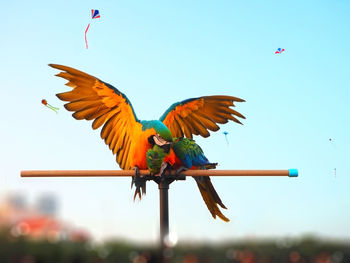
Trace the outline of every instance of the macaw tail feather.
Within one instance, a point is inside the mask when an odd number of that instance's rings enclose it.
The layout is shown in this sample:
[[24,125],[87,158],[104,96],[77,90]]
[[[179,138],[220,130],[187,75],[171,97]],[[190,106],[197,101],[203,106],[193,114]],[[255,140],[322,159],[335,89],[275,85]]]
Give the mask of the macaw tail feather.
[[223,208],[226,209],[225,205],[222,202],[216,191],[213,186],[209,177],[205,176],[201,176],[199,177],[192,177],[195,179],[203,199],[208,209],[214,218],[217,216],[226,222],[229,222],[230,220],[222,214],[218,205],[219,205]]
[[218,164],[219,163],[207,163],[209,164],[205,164],[203,167],[203,168],[208,169],[215,169]]

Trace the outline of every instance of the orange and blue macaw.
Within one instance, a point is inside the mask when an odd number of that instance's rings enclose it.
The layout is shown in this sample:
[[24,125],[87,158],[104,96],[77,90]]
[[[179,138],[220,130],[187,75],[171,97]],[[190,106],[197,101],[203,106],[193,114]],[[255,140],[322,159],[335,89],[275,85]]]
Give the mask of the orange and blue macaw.
[[[147,158],[147,152],[156,145],[166,149],[166,154],[162,161],[171,165],[181,165],[189,168],[181,158],[181,154],[176,155],[173,145],[173,138],[187,138],[192,139],[193,135],[199,135],[206,138],[210,135],[209,131],[215,131],[219,130],[218,124],[224,124],[230,120],[242,124],[237,118],[246,118],[232,108],[235,102],[244,102],[244,100],[233,96],[206,96],[188,99],[174,104],[157,120],[146,121],[138,119],[128,98],[121,92],[111,85],[83,72],[67,66],[52,64],[48,65],[62,71],[55,76],[61,77],[68,80],[67,86],[72,87],[71,91],[56,94],[58,98],[68,102],[63,106],[69,111],[75,112],[71,115],[78,120],[93,120],[92,128],[97,129],[102,126],[101,137],[116,156],[116,161],[122,170],[135,169],[135,174],[140,169],[148,169]],[[137,187],[138,195],[143,187],[140,183]],[[193,167],[198,166],[193,163]]]

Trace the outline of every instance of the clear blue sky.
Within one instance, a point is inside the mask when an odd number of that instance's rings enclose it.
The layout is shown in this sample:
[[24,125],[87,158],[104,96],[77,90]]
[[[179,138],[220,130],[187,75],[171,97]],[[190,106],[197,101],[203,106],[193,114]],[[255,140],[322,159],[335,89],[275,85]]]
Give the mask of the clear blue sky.
[[[0,109],[2,113],[0,136],[0,196],[12,191],[20,191],[31,200],[43,192],[52,192],[60,198],[60,217],[89,229],[99,238],[114,237],[156,241],[158,234],[158,189],[154,183],[148,183],[147,196],[140,202],[133,203],[129,179],[98,178],[78,179],[20,179],[20,170],[31,169],[119,169],[113,156],[99,136],[99,131],[92,131],[90,122],[74,120],[54,94],[69,90],[62,79],[54,77],[57,71],[48,67],[48,63],[62,64],[78,68],[115,86],[127,95],[140,119],[157,119],[172,103],[188,98],[206,95],[223,94],[241,97],[248,102],[237,105],[236,109],[247,117],[243,126],[232,123],[224,125],[220,131],[206,139],[196,138],[210,160],[220,164],[219,169],[278,169],[299,168],[300,178],[213,178],[212,181],[228,210],[223,212],[232,220],[228,224],[211,218],[192,178],[170,185],[170,226],[180,239],[217,240],[247,237],[296,236],[311,233],[325,237],[350,238],[350,202],[349,152],[350,50],[350,2],[343,0],[331,1],[110,1],[7,1],[2,4],[1,43],[1,100]],[[40,103],[43,98],[61,110],[57,115]],[[85,49],[84,32],[88,23],[92,23],[88,32],[89,49]],[[100,9],[101,19],[91,20],[91,9]],[[285,48],[285,53],[278,55],[273,54],[278,47]],[[222,131],[229,131],[227,147]],[[336,166],[336,178],[333,170]]]

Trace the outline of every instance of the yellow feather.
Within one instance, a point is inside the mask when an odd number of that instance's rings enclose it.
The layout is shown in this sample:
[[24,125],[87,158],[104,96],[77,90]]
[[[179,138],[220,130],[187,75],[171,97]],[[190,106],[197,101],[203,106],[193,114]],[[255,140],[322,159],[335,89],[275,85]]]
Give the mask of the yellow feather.
[[110,112],[100,116],[95,119],[92,124],[92,128],[95,129],[99,128],[101,126],[105,123],[114,115],[118,115],[120,111],[118,108]]
[[183,133],[181,128],[177,121],[178,120],[173,119],[175,120],[172,122],[170,130],[172,131],[172,136],[175,137],[183,137]]
[[100,101],[88,101],[78,100],[65,104],[64,107],[69,111],[77,111],[82,110],[87,108],[91,108],[97,106],[99,106],[101,104]]
[[102,105],[98,107],[97,107],[96,111],[91,113],[86,116],[87,121],[88,120],[92,120],[109,112],[110,112],[111,109],[107,108],[103,105]]
[[123,148],[125,139],[125,138],[121,136],[116,139],[118,139],[113,145],[113,153],[117,153],[119,150]]
[[128,139],[130,135],[130,132],[127,132],[130,130],[127,123],[123,124],[122,124],[116,129],[117,131],[115,138],[111,143],[111,145],[114,155],[119,149],[120,148],[124,148],[125,144],[125,143]]
[[111,150],[113,149],[111,145],[112,141],[114,138],[114,137],[115,136],[117,137],[114,139],[116,139],[120,138],[117,136],[116,135],[119,135],[120,134],[120,130],[123,129],[123,125],[124,125],[126,121],[122,119],[120,121],[117,119],[118,121],[114,123],[113,122],[113,126],[111,130],[107,135],[105,139],[106,144],[108,144],[109,145]]
[[190,132],[195,135],[199,135],[199,131],[195,128],[191,122],[191,121],[186,118],[182,118],[181,120],[182,120],[185,126],[187,126]]
[[84,110],[77,111],[71,115],[73,116],[73,117],[78,120],[85,119],[86,119],[87,115],[89,115],[96,112],[99,108],[100,107],[95,107],[93,108],[86,109]]
[[89,78],[96,78],[88,74],[78,70],[71,67],[66,66],[62,65],[54,64],[49,64],[49,66],[50,66],[57,69],[61,70],[66,71],[72,74],[77,75],[83,76]]
[[[114,137],[114,138],[111,143],[111,148],[113,152],[113,154],[116,154],[119,149],[125,147],[125,144],[128,140],[128,133],[126,133],[126,127],[120,127],[120,128]],[[115,147],[118,145],[120,147]]]
[[126,165],[129,153],[129,150],[131,145],[130,141],[127,141],[125,145],[125,151],[124,149],[122,154],[121,161],[121,166],[123,167],[127,167]]
[[205,138],[210,136],[210,134],[206,128],[205,128],[201,122],[192,115],[191,115],[187,117],[187,121],[191,123],[192,126],[198,133],[199,134]]
[[219,126],[217,125],[216,124],[210,117],[202,115],[198,110],[197,112],[192,114],[196,119],[197,117],[199,121],[207,128],[212,131],[216,131],[219,130]]
[[107,121],[101,130],[100,135],[102,139],[104,139],[110,134],[111,130],[115,127],[116,123],[121,119],[117,117],[119,116],[117,115],[115,115]]
[[216,95],[212,96],[208,96],[204,98],[206,98],[209,97],[215,100],[228,100],[240,102],[244,102],[246,101],[242,99],[237,97],[232,96],[220,95]]
[[227,111],[229,113],[239,117],[245,119],[245,116],[238,112],[230,108],[228,108]]
[[240,121],[231,115],[230,114],[220,113],[220,116],[228,120],[231,120],[237,123],[242,124]]
[[177,121],[181,128],[184,134],[187,138],[192,138],[192,134],[188,127],[187,128],[186,124],[184,124],[183,120],[178,117],[179,116],[175,116],[175,120]]

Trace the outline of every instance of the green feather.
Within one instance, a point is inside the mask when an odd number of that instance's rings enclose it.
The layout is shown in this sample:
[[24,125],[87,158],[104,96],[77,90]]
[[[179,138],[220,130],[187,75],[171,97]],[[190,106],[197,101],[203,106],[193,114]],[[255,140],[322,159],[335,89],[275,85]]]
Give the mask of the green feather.
[[194,140],[187,138],[180,138],[178,139],[174,139],[174,141],[172,145],[174,151],[176,155],[183,163],[187,168],[191,168],[192,166],[196,166],[201,168],[204,169],[215,169],[217,164],[218,163],[210,163],[206,157],[205,156],[202,149],[201,148]]
[[174,151],[178,156],[181,159],[185,158],[185,154],[189,154],[189,156],[192,160],[196,155],[200,154],[203,154],[203,152],[201,148],[193,139],[185,138],[176,138],[173,143],[172,146]]
[[153,148],[148,150],[146,154],[146,160],[148,168],[148,169],[151,173],[156,174],[160,172],[161,166],[166,155],[165,151],[160,147],[156,145]]

